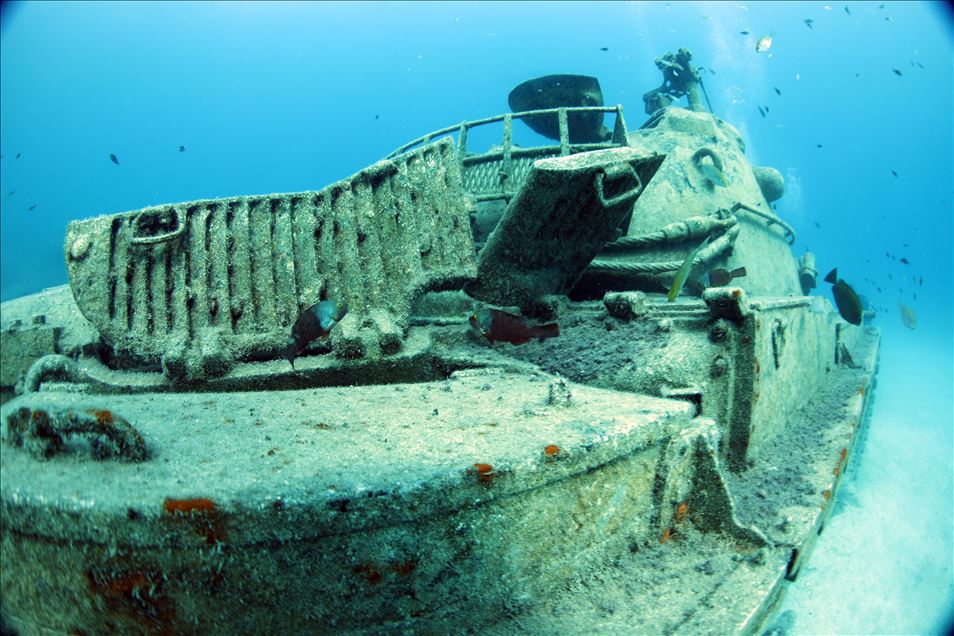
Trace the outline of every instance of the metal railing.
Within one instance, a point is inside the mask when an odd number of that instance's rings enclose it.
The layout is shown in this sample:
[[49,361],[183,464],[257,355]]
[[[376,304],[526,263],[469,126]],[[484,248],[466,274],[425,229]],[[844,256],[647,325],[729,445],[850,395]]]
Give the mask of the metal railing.
[[[512,198],[528,172],[531,163],[540,158],[562,156],[593,150],[625,146],[629,144],[628,132],[623,115],[623,105],[592,107],[565,107],[508,113],[484,119],[464,122],[428,133],[405,144],[388,154],[385,158],[390,159],[444,136],[456,134],[457,140],[456,149],[458,162],[464,182],[465,189],[475,196],[477,201]],[[542,146],[522,147],[513,145],[513,120],[550,116],[557,118],[560,139],[558,144]],[[616,117],[612,134],[607,142],[570,143],[570,114],[614,113]],[[503,122],[502,143],[482,153],[468,154],[468,136],[472,128]]]

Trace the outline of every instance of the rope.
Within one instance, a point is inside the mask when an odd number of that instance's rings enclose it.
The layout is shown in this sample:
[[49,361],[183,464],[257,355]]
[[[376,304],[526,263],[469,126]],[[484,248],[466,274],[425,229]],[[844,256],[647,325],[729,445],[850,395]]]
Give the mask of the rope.
[[604,245],[601,251],[605,253],[613,253],[637,251],[647,247],[678,243],[694,239],[700,239],[715,233],[722,233],[726,232],[737,224],[737,219],[733,216],[719,218],[710,215],[690,217],[680,221],[672,223],[652,233],[633,237],[624,237]]
[[677,270],[681,265],[683,261],[675,261],[651,263],[629,263],[624,261],[620,261],[603,259],[594,259],[587,268],[592,273],[598,274],[633,275],[646,275],[659,274]]
[[[677,271],[684,261],[675,261],[648,263],[632,263],[623,261],[604,259],[594,259],[589,266],[586,272],[596,275],[606,275],[627,278],[637,278]],[[741,228],[733,224],[729,229],[703,249],[696,257],[693,262],[690,271],[710,263],[732,248]]]

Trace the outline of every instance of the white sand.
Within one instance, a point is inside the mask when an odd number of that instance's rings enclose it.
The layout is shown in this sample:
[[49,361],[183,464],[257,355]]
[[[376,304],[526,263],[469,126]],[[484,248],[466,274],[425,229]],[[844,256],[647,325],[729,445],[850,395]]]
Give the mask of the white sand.
[[950,334],[929,338],[925,333],[895,330],[889,326],[884,334],[878,383],[868,440],[859,464],[850,468],[840,502],[807,566],[788,591],[780,611],[795,611],[794,634],[937,634],[949,627],[954,609],[954,531],[954,472],[952,362]]

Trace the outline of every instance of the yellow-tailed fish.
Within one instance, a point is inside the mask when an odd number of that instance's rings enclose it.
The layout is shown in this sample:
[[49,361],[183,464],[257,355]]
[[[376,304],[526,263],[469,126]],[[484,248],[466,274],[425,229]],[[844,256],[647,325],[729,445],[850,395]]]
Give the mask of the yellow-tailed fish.
[[709,242],[708,235],[697,247],[692,250],[677,271],[671,288],[667,297],[669,302],[673,302],[679,294],[683,288],[692,268],[693,262],[700,252]]

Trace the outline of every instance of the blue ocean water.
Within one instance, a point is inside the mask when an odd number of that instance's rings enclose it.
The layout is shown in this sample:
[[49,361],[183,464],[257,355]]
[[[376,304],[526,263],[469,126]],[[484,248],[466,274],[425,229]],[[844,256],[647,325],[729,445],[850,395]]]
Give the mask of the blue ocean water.
[[[161,203],[231,195],[319,189],[368,165],[407,141],[434,129],[507,111],[506,94],[522,80],[555,72],[598,76],[607,104],[623,103],[630,129],[644,121],[642,94],[660,84],[654,58],[684,46],[693,51],[715,113],[742,131],[753,164],[775,166],[787,179],[778,212],[799,232],[794,251],[812,250],[823,274],[833,267],[877,308],[884,346],[870,449],[852,482],[862,505],[833,521],[799,590],[791,595],[798,633],[923,633],[939,630],[952,605],[952,553],[954,361],[954,66],[951,13],[945,5],[913,2],[787,3],[728,2],[582,3],[98,3],[30,2],[4,5],[0,49],[0,297],[4,300],[66,282],[62,242],[67,221]],[[901,300],[918,312],[917,331],[904,329],[896,307]],[[757,54],[754,43],[763,35],[773,35],[772,49]],[[867,571],[863,586],[843,576]]]

